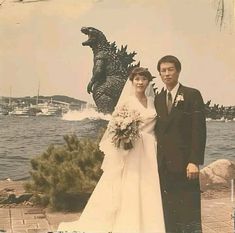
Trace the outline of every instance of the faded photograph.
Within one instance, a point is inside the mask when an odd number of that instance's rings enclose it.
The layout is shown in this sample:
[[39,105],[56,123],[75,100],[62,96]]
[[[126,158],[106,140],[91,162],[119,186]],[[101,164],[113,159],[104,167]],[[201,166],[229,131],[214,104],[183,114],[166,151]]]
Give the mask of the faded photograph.
[[161,0],[157,1],[147,0],[0,0],[0,58],[0,232],[15,233],[81,232],[86,233],[189,233],[234,232],[235,224],[234,182],[235,174],[235,105],[234,101],[235,71],[235,0]]

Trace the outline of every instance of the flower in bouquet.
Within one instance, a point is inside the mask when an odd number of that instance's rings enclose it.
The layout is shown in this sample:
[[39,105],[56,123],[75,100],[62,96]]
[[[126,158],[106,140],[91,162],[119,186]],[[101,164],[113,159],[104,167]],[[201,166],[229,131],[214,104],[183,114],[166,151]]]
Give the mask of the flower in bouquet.
[[133,141],[134,141],[140,137],[139,125],[142,122],[141,117],[139,112],[135,110],[131,110],[127,105],[123,105],[118,108],[117,108],[113,114],[113,117],[110,123],[109,128],[110,131],[112,135],[112,143],[118,148],[122,148],[126,150],[133,148]]

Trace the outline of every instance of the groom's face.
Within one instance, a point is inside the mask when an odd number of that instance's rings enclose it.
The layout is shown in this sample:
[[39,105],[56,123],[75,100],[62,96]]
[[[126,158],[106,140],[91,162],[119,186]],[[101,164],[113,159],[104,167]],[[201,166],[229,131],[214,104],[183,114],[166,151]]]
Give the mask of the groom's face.
[[160,75],[162,80],[168,89],[168,86],[171,89],[175,87],[175,86],[178,82],[180,72],[178,72],[176,68],[174,63],[171,63],[167,62],[165,63],[161,63],[160,66]]

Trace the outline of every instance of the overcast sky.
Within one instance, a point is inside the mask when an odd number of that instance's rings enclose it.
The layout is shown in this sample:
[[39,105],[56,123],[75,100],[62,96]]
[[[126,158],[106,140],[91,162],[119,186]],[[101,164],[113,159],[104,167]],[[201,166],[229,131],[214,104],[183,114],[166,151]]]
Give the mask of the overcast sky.
[[205,101],[212,99],[212,102],[227,105],[235,105],[235,31],[232,24],[227,23],[227,30],[220,31],[215,22],[216,9],[212,6],[215,0],[110,0],[48,0],[40,1],[26,0],[22,3],[11,0],[6,0],[0,8],[0,96],[9,96],[11,86],[13,96],[32,96],[37,94],[38,85],[40,81],[40,95],[47,95],[61,94],[92,102],[91,96],[86,93],[86,87],[91,77],[93,63],[92,50],[88,47],[84,47],[80,44],[88,38],[80,32],[81,26],[92,26],[104,32],[109,41],[114,42],[119,46],[128,44],[128,52],[137,51],[135,59],[141,62],[142,66],[149,68],[153,75],[159,77],[156,67],[158,59],[167,54],[175,55],[182,61],[182,71],[180,77],[180,83],[197,88],[201,91]]

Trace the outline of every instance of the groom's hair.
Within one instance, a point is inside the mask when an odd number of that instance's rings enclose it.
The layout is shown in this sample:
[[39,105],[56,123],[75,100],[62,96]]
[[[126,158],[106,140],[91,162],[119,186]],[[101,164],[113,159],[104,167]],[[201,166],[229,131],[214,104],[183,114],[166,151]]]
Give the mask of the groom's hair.
[[163,63],[172,63],[174,64],[177,71],[180,72],[181,70],[181,64],[177,57],[171,55],[167,55],[163,57],[158,61],[157,68],[158,72],[160,72],[160,65]]
[[131,72],[129,76],[129,80],[133,81],[133,80],[136,75],[140,75],[145,77],[149,80],[147,81],[152,81],[153,77],[154,78],[148,70],[147,68],[139,67],[135,67]]

